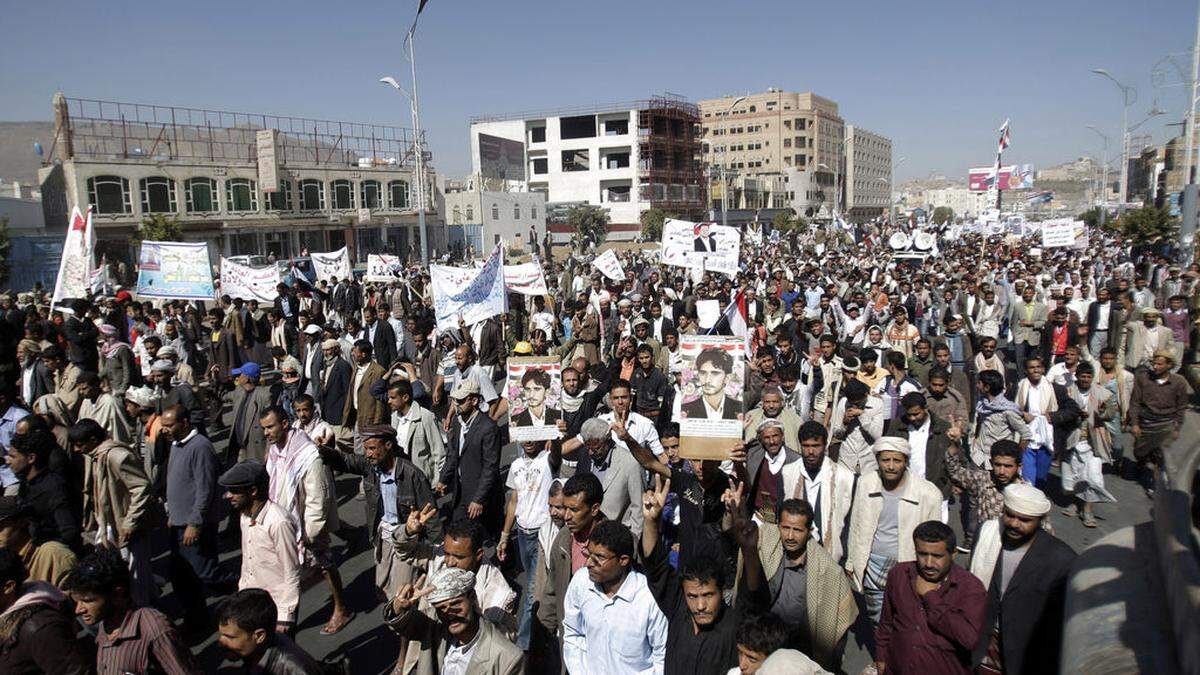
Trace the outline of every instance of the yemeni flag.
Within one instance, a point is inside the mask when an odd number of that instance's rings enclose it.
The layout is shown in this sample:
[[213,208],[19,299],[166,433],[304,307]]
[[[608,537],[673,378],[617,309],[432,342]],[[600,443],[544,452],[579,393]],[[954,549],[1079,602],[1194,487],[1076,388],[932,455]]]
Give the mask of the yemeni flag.
[[1001,153],[1008,148],[1011,142],[1009,128],[1009,119],[1007,119],[999,130],[1000,134],[998,148],[998,154]]
[[741,337],[746,342],[747,354],[749,351],[751,333],[748,325],[745,292],[744,288],[737,293],[729,304],[724,315],[733,336]]

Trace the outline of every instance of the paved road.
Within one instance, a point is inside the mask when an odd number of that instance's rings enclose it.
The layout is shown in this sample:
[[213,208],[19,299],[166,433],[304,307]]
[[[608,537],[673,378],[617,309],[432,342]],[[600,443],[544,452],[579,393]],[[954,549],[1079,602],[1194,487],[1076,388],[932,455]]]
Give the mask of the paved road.
[[[324,636],[319,632],[331,613],[327,587],[320,581],[302,593],[297,641],[316,658],[347,658],[355,675],[388,672],[397,655],[397,645],[393,634],[380,620],[382,601],[376,597],[373,582],[373,552],[366,548],[363,500],[358,494],[358,478],[339,477],[337,484],[343,529],[333,540],[342,563],[340,568],[350,604],[357,616],[342,632],[334,636]],[[1096,506],[1098,528],[1085,529],[1077,519],[1069,519],[1059,511],[1069,503],[1059,492],[1056,471],[1048,492],[1057,505],[1051,516],[1056,533],[1078,551],[1117,529],[1149,520],[1150,502],[1137,484],[1112,475],[1107,476],[1107,486],[1120,502]],[[871,659],[855,635],[865,633],[865,625],[859,625],[849,640],[843,664],[845,673],[856,675]],[[224,661],[224,655],[213,638],[194,647],[205,671],[212,672],[235,666],[232,662]],[[231,569],[237,569],[236,538],[223,538],[221,561]],[[502,463],[506,466],[516,454],[517,446],[509,445],[504,448]],[[167,566],[165,556],[156,560],[156,571],[165,581]],[[958,529],[957,511],[952,508],[952,524]],[[164,605],[172,605],[168,584]],[[218,450],[224,447],[223,436],[217,435]]]

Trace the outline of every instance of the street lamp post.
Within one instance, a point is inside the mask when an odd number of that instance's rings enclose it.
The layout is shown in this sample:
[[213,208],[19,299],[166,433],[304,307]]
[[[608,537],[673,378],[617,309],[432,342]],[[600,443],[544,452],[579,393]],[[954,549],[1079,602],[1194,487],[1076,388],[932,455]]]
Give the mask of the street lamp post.
[[1100,68],[1091,70],[1091,72],[1110,79],[1121,91],[1123,98],[1122,145],[1122,159],[1120,185],[1120,203],[1117,209],[1121,209],[1123,204],[1128,201],[1127,189],[1128,185],[1128,143],[1129,139],[1128,114],[1129,108],[1137,99],[1137,93],[1135,88],[1121,83],[1105,69]]
[[[888,195],[890,206],[889,210],[890,220],[889,224],[894,225],[896,220],[896,208],[895,201],[890,193],[891,187],[894,181],[894,174],[893,176],[893,180],[889,182],[889,195]],[[892,167],[893,174],[900,165],[907,161],[907,157],[900,157]]]
[[426,222],[426,207],[425,196],[424,147],[420,124],[415,61],[414,41],[415,23],[408,33],[406,39],[408,46],[411,71],[412,92],[410,93],[403,88],[394,77],[388,76],[381,78],[380,82],[391,86],[409,99],[414,131],[414,138],[413,142],[415,158],[416,205],[418,210],[418,225],[422,263],[427,266],[429,262],[428,238]]
[[726,227],[727,223],[728,194],[729,188],[726,172],[726,155],[729,142],[727,133],[728,129],[727,121],[734,108],[748,97],[740,96],[729,105],[724,114],[721,127],[722,131],[722,138],[720,168],[720,172],[722,184],[722,198],[721,209],[722,225]]

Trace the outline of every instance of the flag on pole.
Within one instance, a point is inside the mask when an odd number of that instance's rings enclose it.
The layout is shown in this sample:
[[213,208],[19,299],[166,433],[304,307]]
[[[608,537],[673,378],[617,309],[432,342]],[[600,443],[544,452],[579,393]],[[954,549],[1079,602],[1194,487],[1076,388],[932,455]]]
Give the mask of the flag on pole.
[[[1003,152],[1010,144],[1009,119],[1007,119],[999,130],[1000,135],[998,149],[998,154]],[[997,163],[997,175],[999,172],[999,160]]]
[[73,207],[70,224],[63,246],[59,269],[52,298],[52,307],[67,298],[84,298],[91,287],[92,258],[95,245],[95,237],[92,225],[92,211],[90,205],[85,215],[81,213],[78,207]]

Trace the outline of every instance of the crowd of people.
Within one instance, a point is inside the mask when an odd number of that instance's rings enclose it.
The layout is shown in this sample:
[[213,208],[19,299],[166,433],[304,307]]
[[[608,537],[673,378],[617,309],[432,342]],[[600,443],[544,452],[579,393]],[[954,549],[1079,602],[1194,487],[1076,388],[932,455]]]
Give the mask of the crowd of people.
[[[932,256],[900,259],[883,242],[900,226],[866,225],[852,232],[820,229],[745,243],[735,277],[660,264],[652,246],[621,251],[621,281],[593,269],[594,247],[557,258],[537,250],[550,293],[510,297],[508,313],[438,331],[428,272],[415,264],[387,284],[332,278],[300,291],[282,284],[272,305],[222,296],[215,302],[140,302],[126,291],[50,307],[40,294],[0,295],[0,347],[16,361],[0,365],[0,485],[0,673],[200,673],[194,648],[216,635],[228,658],[254,673],[321,673],[347,665],[317,660],[291,638],[312,611],[301,591],[327,588],[330,610],[319,633],[332,641],[354,621],[391,628],[400,674],[838,673],[851,639],[869,649],[874,673],[1046,673],[1058,670],[1067,581],[1076,552],[1054,535],[1052,513],[1095,528],[1097,513],[1118,506],[1105,480],[1137,480],[1148,493],[1188,409],[1199,272],[1093,231],[1087,250],[1036,250],[1028,238],[945,233]],[[679,430],[683,335],[740,333],[726,309],[744,312],[748,351],[741,402],[724,398],[715,410],[745,427],[722,459],[691,459]],[[537,421],[558,428],[559,439],[509,444],[505,364],[513,356],[541,356],[561,363],[561,402]],[[348,594],[339,569],[360,550],[373,556],[375,598]],[[702,327],[697,302],[718,300],[722,318]],[[367,525],[361,536],[340,522],[353,510]]]

